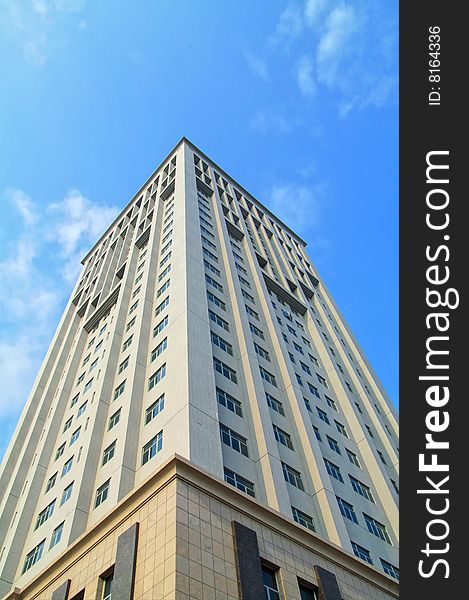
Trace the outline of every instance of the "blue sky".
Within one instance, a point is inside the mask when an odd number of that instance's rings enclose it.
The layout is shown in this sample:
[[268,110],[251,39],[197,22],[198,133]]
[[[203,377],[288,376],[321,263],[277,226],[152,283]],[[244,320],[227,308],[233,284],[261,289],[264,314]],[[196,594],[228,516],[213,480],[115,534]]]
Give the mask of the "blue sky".
[[308,251],[394,402],[398,404],[398,205],[397,2],[384,0],[213,1],[0,0],[0,69],[2,73],[0,100],[0,198],[3,216],[0,227],[0,456],[7,444],[74,283],[81,257],[183,134],[192,141],[308,241]]

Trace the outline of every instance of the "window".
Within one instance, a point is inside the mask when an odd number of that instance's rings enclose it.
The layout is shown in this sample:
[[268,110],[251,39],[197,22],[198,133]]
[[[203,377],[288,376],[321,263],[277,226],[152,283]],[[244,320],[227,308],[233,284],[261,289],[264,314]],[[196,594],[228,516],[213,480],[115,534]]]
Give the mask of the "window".
[[300,345],[293,341],[293,346],[296,351],[303,355],[304,353]]
[[236,399],[232,396],[220,388],[218,386],[216,389],[217,399],[220,404],[239,416],[242,416],[241,403]]
[[226,304],[220,299],[209,291],[207,291],[207,296],[209,300],[210,301],[218,307],[222,309],[222,310],[226,310]]
[[202,251],[204,255],[208,258],[209,258],[215,262],[218,262],[218,257],[208,250],[207,248],[203,247],[202,246]]
[[229,379],[235,383],[237,383],[237,379],[236,372],[227,365],[218,359],[214,357],[213,360],[215,370]]
[[155,312],[155,316],[158,316],[169,304],[170,300],[169,296],[168,296],[156,307]]
[[241,292],[244,298],[251,302],[251,303],[255,304],[255,298],[244,290],[245,289],[241,288]]
[[35,531],[39,527],[53,514],[56,502],[55,498],[45,509],[40,512],[37,518],[36,524],[35,527]]
[[304,488],[300,472],[294,469],[285,463],[282,462],[282,468],[285,480],[292,485],[303,491],[304,491]]
[[308,586],[308,587],[300,583],[299,586],[300,596],[301,600],[317,600],[318,597],[316,593],[313,589]]
[[119,408],[109,419],[108,430],[110,430],[119,422],[121,413],[121,408]]
[[225,467],[224,470],[224,478],[226,482],[240,490],[246,493],[252,497],[255,497],[254,484],[240,475],[236,473]]
[[287,433],[274,424],[273,425],[274,435],[276,440],[283,445],[287,447],[292,450],[293,450],[293,445],[291,440],[291,436]]
[[108,496],[110,483],[110,479],[108,479],[105,483],[98,488],[96,494],[95,505],[94,507],[96,508],[106,500]]
[[328,436],[326,436],[330,447],[332,450],[339,454],[341,454],[341,453],[340,449],[336,440]]
[[91,371],[97,367],[98,363],[99,358],[98,360],[98,358],[91,363],[89,373],[91,373]]
[[113,575],[111,575],[103,579],[103,591],[102,600],[111,600],[112,596],[112,589]]
[[266,600],[280,600],[280,594],[279,594],[275,571],[261,564],[262,570],[262,574],[264,586]]
[[131,345],[132,341],[133,335],[132,335],[124,342],[122,350],[124,351]]
[[163,431],[161,430],[158,434],[151,439],[147,444],[145,444],[142,450],[142,465],[146,464],[146,463],[162,449],[163,437]]
[[71,426],[72,425],[73,417],[70,417],[65,423],[64,425],[63,432],[67,431]]
[[46,485],[45,493],[46,493],[51,489],[53,488],[56,482],[58,473],[57,472],[51,476],[48,481]]
[[327,388],[328,386],[326,381],[324,377],[323,377],[317,373],[316,373],[318,381],[325,387]]
[[167,338],[164,338],[152,352],[151,355],[151,362],[155,360],[157,357],[161,355],[163,351],[167,348]]
[[363,414],[363,412],[360,406],[356,401],[355,403],[356,407],[359,413],[362,414]]
[[326,402],[331,408],[336,411],[338,410],[336,405],[334,401],[329,397],[326,395],[324,395]]
[[165,397],[163,393],[161,396],[146,409],[145,416],[145,425],[147,424],[161,412],[164,408]]
[[254,345],[256,353],[260,356],[266,360],[270,362],[270,359],[269,354],[265,349],[260,346],[255,342],[254,341]]
[[219,269],[218,269],[206,260],[204,258],[204,264],[207,269],[215,274],[219,277],[221,276],[221,273]]
[[88,344],[87,349],[90,349],[93,344],[95,340],[95,338],[93,337]]
[[116,441],[112,443],[104,450],[102,462],[102,466],[104,466],[110,460],[111,460],[115,453]]
[[217,246],[213,242],[203,235],[201,235],[202,242],[210,248],[214,249],[215,251],[217,248]]
[[263,332],[255,326],[253,324],[249,323],[249,326],[252,333],[257,336],[261,339],[265,339]]
[[78,438],[79,438],[81,430],[81,426],[72,434],[69,445],[70,446],[75,443]]
[[170,261],[171,255],[171,251],[161,259],[159,264],[159,268],[160,268],[166,264],[169,259]]
[[86,411],[87,407],[88,400],[79,407],[77,414],[77,418],[78,418]]
[[338,466],[331,462],[326,459],[324,459],[326,469],[330,476],[343,483],[344,483],[342,475]]
[[300,361],[300,364],[304,372],[305,372],[310,375],[311,375],[311,369],[307,365]]
[[361,468],[360,462],[359,461],[357,455],[348,449],[345,450],[350,461],[350,462],[359,468]]
[[56,460],[61,457],[64,452],[66,443],[63,443],[57,450],[56,452],[55,459]]
[[223,293],[223,286],[216,281],[216,280],[209,276],[210,275],[205,274],[205,278],[208,284],[215,288],[217,290]]
[[167,280],[157,291],[156,297],[159,298],[170,286],[170,280]]
[[96,346],[94,352],[94,353],[98,352],[100,348],[101,348],[103,344],[103,340],[101,340]]
[[73,482],[67,486],[63,491],[60,503],[60,506],[62,506],[71,496],[73,488],[73,483],[75,482]]
[[276,387],[277,387],[275,376],[266,370],[261,366],[259,366],[261,377],[266,381],[272,385]]
[[346,518],[357,524],[359,523],[352,505],[347,502],[341,498],[337,496],[337,500],[341,514]]
[[107,324],[104,324],[102,328],[101,328],[99,332],[99,336],[101,336],[105,331],[107,327]]
[[238,278],[241,284],[245,285],[246,287],[251,288],[251,284],[246,279],[239,275],[238,274]]
[[213,311],[209,310],[209,318],[215,323],[226,330],[227,331],[229,331],[229,326],[227,322],[216,314]]
[[129,361],[129,356],[127,356],[120,364],[118,370],[118,374],[120,374],[128,367]]
[[273,410],[277,412],[283,416],[285,415],[282,403],[276,399],[271,395],[268,393],[266,393],[266,398],[268,406]]
[[218,335],[213,332],[211,332],[211,339],[213,344],[217,346],[224,351],[231,355],[233,355],[232,345]]
[[345,380],[345,384],[348,390],[352,393],[353,393],[353,390],[350,384],[346,381]]
[[391,483],[393,486],[393,487],[397,494],[399,494],[399,489],[396,482],[394,480],[390,479]]
[[125,386],[126,380],[125,380],[115,389],[114,394],[113,400],[115,401],[118,397],[122,395],[125,389]]
[[320,398],[320,394],[318,388],[310,383],[308,382],[307,381],[310,393],[314,395],[319,398]]
[[259,320],[259,314],[247,305],[245,305],[245,307],[247,314],[253,317],[257,320]]
[[158,282],[162,281],[169,273],[171,270],[171,265],[168,265],[160,274],[158,277]]
[[169,319],[168,314],[166,317],[157,324],[153,330],[153,337],[156,337],[168,324]]
[[387,465],[387,463],[382,452],[379,450],[377,450],[377,452],[380,458],[382,463],[385,465]]
[[45,538],[29,553],[27,554],[24,565],[22,570],[22,574],[29,570],[37,561],[39,561],[42,556],[45,544]]
[[77,384],[77,386],[81,384],[81,383],[84,379],[85,375],[85,373],[82,373],[77,380],[76,386]]
[[359,558],[369,563],[369,564],[373,564],[370,554],[368,550],[352,541],[351,542],[352,548],[355,555]]
[[314,523],[312,517],[304,513],[298,509],[292,506],[292,510],[293,518],[296,522],[313,531],[315,531]]
[[92,377],[85,385],[83,391],[84,393],[88,391],[91,387],[92,385],[93,379]]
[[327,413],[318,407],[316,407],[319,418],[324,422],[328,424],[330,424],[330,422]]
[[349,475],[350,481],[353,489],[359,494],[374,503],[375,501],[371,491],[369,487],[361,482],[357,479]]
[[89,362],[90,358],[91,355],[89,353],[84,359],[82,364],[82,368],[83,367]]
[[247,457],[248,457],[247,440],[242,436],[233,430],[220,423],[220,433],[222,442],[231,447],[231,448]]
[[74,457],[73,456],[64,463],[61,475],[61,478],[65,476],[71,469],[73,464],[73,459]]
[[141,286],[140,286],[134,290],[132,294],[132,299],[133,299],[137,296],[141,289]]
[[348,435],[344,425],[339,422],[335,420],[335,424],[338,431],[340,433],[346,437],[348,437]]
[[313,429],[316,437],[318,441],[322,442],[321,434],[320,433],[319,429],[315,426],[313,426]]
[[149,392],[161,379],[165,377],[166,373],[166,363],[165,363],[149,378],[148,387]]
[[364,513],[363,512],[364,519],[369,531],[374,535],[378,537],[387,543],[391,544],[390,538],[387,532],[386,526],[381,523],[370,516]]
[[319,362],[317,358],[314,356],[310,354],[308,354],[309,357],[311,361],[315,366],[319,366]]
[[78,402],[80,394],[77,394],[71,401],[70,407],[73,407]]
[[399,580],[399,569],[390,563],[380,558],[380,559],[384,572],[397,580]]
[[297,337],[297,335],[295,329],[288,325],[287,324],[287,328],[290,333],[296,337]]
[[53,547],[58,544],[61,538],[64,526],[64,522],[62,522],[59,526],[54,529],[51,538],[49,549]]

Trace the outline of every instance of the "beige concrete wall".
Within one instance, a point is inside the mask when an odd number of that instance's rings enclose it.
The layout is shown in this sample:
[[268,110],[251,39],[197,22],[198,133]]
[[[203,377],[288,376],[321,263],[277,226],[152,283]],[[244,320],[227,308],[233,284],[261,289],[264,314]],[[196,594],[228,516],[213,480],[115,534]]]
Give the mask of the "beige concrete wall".
[[234,544],[231,522],[235,520],[254,530],[257,535],[261,558],[278,567],[277,577],[282,600],[299,600],[298,577],[315,585],[314,565],[320,565],[335,574],[344,600],[388,600],[397,598],[398,587],[395,581],[323,539],[286,519],[279,513],[265,507],[181,458],[174,457],[124,499],[32,581],[22,589],[20,579],[15,590],[6,600],[50,600],[55,589],[67,579],[71,579],[70,598],[85,589],[85,600],[99,600],[102,584],[99,578],[114,565],[118,537],[134,522],[140,523],[137,550],[134,600],[239,600]]

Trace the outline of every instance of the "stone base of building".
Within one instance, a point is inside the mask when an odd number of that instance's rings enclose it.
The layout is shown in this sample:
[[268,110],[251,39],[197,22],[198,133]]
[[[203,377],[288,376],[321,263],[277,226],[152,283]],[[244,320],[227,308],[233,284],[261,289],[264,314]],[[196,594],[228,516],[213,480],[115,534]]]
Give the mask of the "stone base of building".
[[6,600],[105,600],[160,600],[265,600],[263,570],[275,574],[278,596],[273,589],[270,598],[293,600],[316,598],[320,600],[387,600],[398,597],[398,584],[394,580],[308,530],[196,467],[175,454],[141,486],[126,497],[96,525],[80,537],[50,565],[22,587],[16,587],[6,595]]

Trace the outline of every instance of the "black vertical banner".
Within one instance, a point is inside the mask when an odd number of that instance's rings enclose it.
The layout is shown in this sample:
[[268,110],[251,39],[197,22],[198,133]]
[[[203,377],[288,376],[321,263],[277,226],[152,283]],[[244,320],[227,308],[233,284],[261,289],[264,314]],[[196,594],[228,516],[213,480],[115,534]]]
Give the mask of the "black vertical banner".
[[469,429],[466,417],[469,400],[469,315],[467,311],[467,281],[469,273],[468,184],[469,167],[467,102],[465,98],[469,69],[467,64],[469,32],[464,2],[401,2],[400,13],[400,306],[400,324],[401,511],[401,595],[403,599],[423,598],[427,600],[466,597],[468,520],[468,467]]

